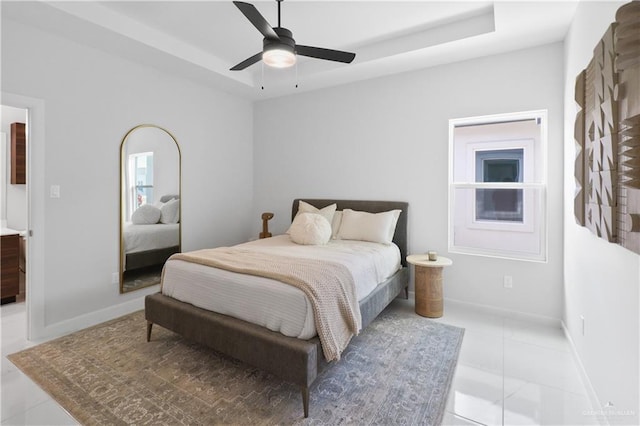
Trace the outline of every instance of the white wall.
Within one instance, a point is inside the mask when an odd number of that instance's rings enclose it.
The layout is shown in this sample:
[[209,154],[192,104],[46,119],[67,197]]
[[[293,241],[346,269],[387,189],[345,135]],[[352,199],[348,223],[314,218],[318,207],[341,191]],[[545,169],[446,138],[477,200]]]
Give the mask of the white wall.
[[[640,256],[617,245],[608,243],[596,237],[587,229],[576,224],[574,219],[573,202],[575,187],[573,166],[575,155],[573,136],[574,122],[577,109],[574,99],[575,78],[593,56],[593,50],[610,24],[615,20],[615,12],[622,2],[581,2],[578,6],[575,18],[565,42],[565,150],[564,154],[565,162],[564,190],[566,206],[564,218],[565,258],[565,292],[564,321],[600,403],[604,406],[608,401],[614,404],[610,418],[612,424],[638,424],[640,420],[638,403],[639,393],[639,316]],[[617,410],[632,410],[634,415],[615,415]],[[585,316],[585,334],[582,335],[581,315]]]
[[22,184],[15,185],[11,183],[11,124],[15,122],[26,123],[27,117],[27,112],[23,109],[4,106],[0,106],[1,125],[0,130],[6,134],[6,146],[1,158],[4,164],[3,186],[0,204],[1,220],[6,221],[6,226],[12,229],[21,231],[26,229],[27,225],[27,208],[26,185]]
[[[44,291],[43,305],[32,308],[44,311],[45,326],[62,333],[101,320],[157,288],[120,295],[117,284],[111,284],[111,274],[118,270],[118,243],[119,151],[121,140],[129,129],[141,123],[153,123],[168,129],[176,138],[182,150],[183,171],[182,212],[184,250],[236,243],[247,239],[252,203],[252,108],[248,101],[147,68],[2,17],[2,92],[43,100],[44,106],[46,147],[31,145],[37,157],[44,154],[43,167],[31,171],[35,184],[45,186],[38,191],[47,196],[34,200],[33,211],[43,212],[43,223],[34,224],[34,228],[43,229],[43,233],[33,236],[43,242],[42,259],[45,282],[37,285]],[[49,187],[53,183],[61,186],[61,199],[48,199]]]
[[[413,253],[433,250],[447,254],[448,119],[529,110],[548,109],[549,125],[548,167],[549,171],[548,209],[549,213],[549,263],[535,263],[462,255],[450,255],[455,265],[445,271],[445,297],[560,319],[562,303],[562,113],[563,74],[562,43],[550,45],[311,92],[256,103],[254,110],[254,178],[255,216],[254,231],[258,233],[260,212],[273,210],[272,232],[284,232],[290,220],[290,201],[297,197],[317,197],[398,200],[409,202],[409,251]],[[504,274],[513,275],[514,289],[503,289]]]

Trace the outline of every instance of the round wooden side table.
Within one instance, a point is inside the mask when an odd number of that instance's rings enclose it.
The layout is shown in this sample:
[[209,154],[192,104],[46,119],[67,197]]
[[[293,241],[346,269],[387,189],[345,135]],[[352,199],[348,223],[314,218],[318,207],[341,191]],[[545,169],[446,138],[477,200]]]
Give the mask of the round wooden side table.
[[418,255],[408,255],[407,261],[415,266],[415,312],[419,315],[432,318],[440,318],[443,314],[443,299],[442,276],[442,271],[444,267],[452,265],[452,260],[442,256],[438,256],[437,260],[433,261],[428,260],[427,254],[420,254]]

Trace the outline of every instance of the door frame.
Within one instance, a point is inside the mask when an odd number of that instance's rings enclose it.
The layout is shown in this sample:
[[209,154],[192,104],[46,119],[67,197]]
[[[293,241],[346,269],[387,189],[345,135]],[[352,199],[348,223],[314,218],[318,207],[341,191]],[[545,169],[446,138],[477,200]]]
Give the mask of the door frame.
[[45,176],[45,100],[9,93],[2,91],[0,100],[0,104],[27,110],[26,134],[27,138],[26,166],[27,218],[27,226],[26,269],[25,273],[27,333],[27,340],[38,340],[46,337],[45,330],[45,282],[44,278],[45,264],[45,207],[46,203]]

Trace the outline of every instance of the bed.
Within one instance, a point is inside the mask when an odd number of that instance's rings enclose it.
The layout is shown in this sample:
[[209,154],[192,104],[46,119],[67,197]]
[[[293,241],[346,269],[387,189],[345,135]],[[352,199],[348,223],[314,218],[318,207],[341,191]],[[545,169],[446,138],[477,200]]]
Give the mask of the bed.
[[[147,322],[147,340],[150,341],[153,323],[159,325],[253,366],[260,368],[300,387],[302,396],[304,416],[308,418],[309,408],[309,389],[318,375],[332,363],[326,361],[323,355],[323,348],[318,337],[304,338],[293,337],[241,319],[204,309],[166,295],[161,292],[145,297],[145,315]],[[299,201],[304,201],[318,208],[322,208],[335,203],[338,210],[350,209],[375,213],[384,212],[397,209],[400,213],[392,240],[399,252],[400,268],[394,273],[382,282],[372,286],[372,290],[358,301],[362,328],[366,327],[390,302],[404,291],[404,296],[407,297],[409,276],[406,261],[407,239],[407,216],[408,204],[404,202],[318,199],[295,199],[292,208],[292,219],[296,217]]]

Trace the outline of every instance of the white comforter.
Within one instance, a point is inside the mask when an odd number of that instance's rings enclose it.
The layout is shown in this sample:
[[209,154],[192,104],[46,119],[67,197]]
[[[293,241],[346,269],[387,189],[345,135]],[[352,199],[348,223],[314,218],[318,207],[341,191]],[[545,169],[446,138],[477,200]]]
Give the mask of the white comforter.
[[[316,331],[311,304],[302,291],[296,288],[268,278],[240,274],[180,260],[169,260],[165,265],[162,293],[166,295],[202,308],[238,318],[256,324],[292,337],[307,339],[316,335]],[[400,253],[397,246],[358,241],[342,240],[333,240],[322,246],[304,246],[293,243],[287,234],[238,245],[243,248],[259,251],[266,251],[276,254],[302,258],[313,258],[341,263],[350,269],[354,278],[358,300],[362,300],[379,284],[395,273],[400,267]]]
[[127,222],[124,227],[124,249],[125,253],[132,253],[154,249],[171,247],[179,245],[179,224],[135,224]]

